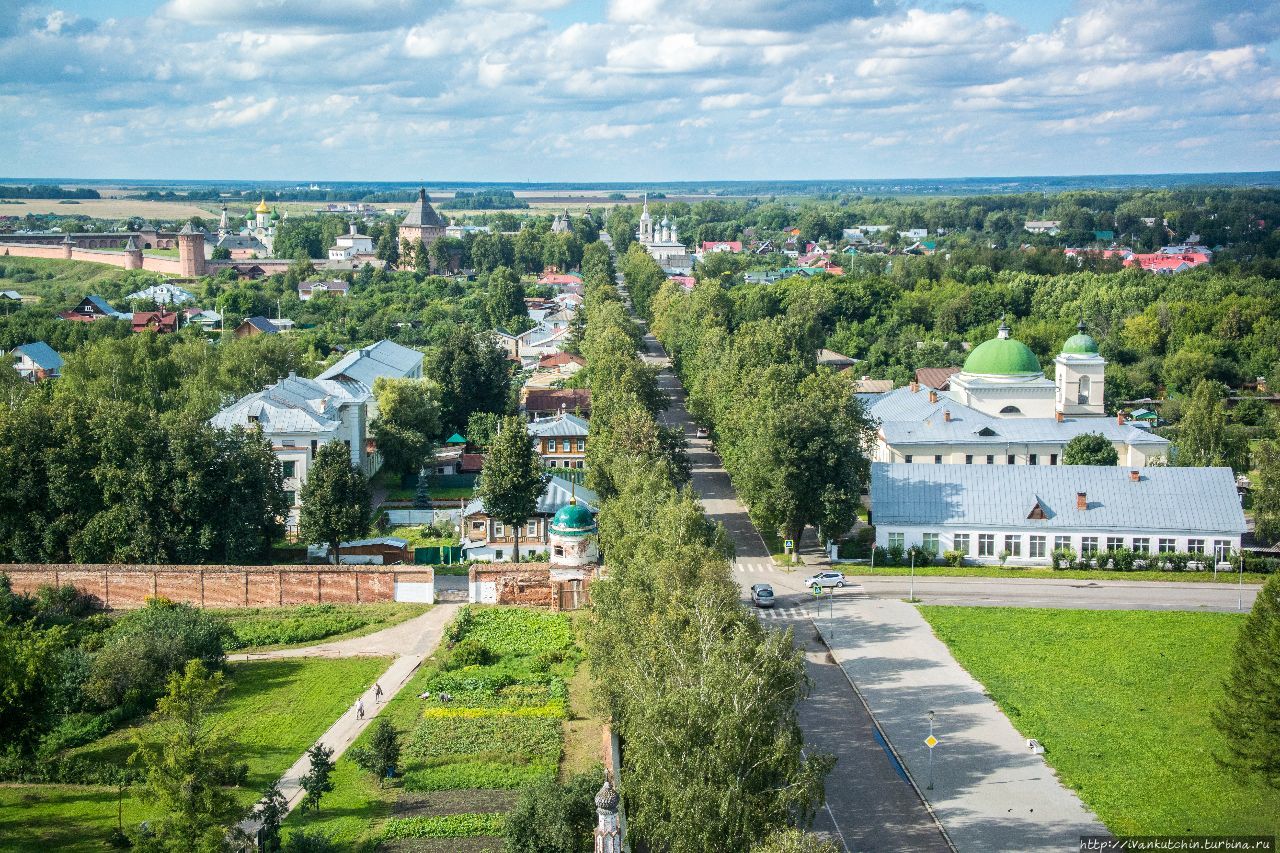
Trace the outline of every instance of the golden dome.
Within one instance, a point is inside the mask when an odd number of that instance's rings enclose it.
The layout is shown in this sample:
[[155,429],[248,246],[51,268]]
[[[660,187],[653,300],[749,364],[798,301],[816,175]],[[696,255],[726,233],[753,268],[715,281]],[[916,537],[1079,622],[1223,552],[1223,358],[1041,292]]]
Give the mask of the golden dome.
[[265,197],[263,197],[260,202],[260,203],[255,209],[255,213],[260,214],[264,214],[269,213],[269,209],[265,202]]

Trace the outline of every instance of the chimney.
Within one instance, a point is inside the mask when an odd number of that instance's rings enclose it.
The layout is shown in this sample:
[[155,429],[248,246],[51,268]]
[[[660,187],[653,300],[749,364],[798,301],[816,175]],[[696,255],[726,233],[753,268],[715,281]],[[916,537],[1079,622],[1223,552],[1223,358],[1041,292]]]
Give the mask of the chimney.
[[1132,482],[1139,482],[1141,478],[1140,477],[1140,471],[1135,469],[1129,471],[1129,477]]
[[930,388],[929,395],[929,403],[933,404],[938,402],[938,396],[936,390]]
[[1078,492],[1076,498],[1076,505],[1078,510],[1087,510],[1087,494],[1084,492]]
[[945,423],[949,423],[951,420],[951,414],[949,410],[944,410],[943,417]]
[[912,393],[917,393],[920,389],[919,383],[915,381],[912,381],[909,386]]
[[1117,425],[1124,425],[1126,422],[1125,412],[1121,411],[1117,413]]
[[1060,423],[1064,422],[1064,415],[1062,411],[1059,410],[1055,412],[1055,416],[1056,422]]

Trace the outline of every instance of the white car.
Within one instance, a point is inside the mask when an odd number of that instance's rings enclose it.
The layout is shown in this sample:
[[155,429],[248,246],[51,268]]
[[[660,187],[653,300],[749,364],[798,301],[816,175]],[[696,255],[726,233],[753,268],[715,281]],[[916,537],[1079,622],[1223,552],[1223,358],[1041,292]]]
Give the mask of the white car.
[[815,586],[826,588],[843,588],[846,584],[845,577],[842,573],[833,571],[824,571],[805,579],[803,583],[806,588],[811,588]]

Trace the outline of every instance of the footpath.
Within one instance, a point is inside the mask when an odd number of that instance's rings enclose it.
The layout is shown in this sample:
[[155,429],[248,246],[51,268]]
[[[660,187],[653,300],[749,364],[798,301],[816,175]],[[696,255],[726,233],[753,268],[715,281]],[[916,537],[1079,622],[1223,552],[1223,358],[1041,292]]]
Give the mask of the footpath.
[[[1060,782],[1042,755],[1031,752],[1026,740],[986,694],[981,684],[958,664],[915,606],[900,600],[868,598],[842,601],[836,596],[835,619],[814,619],[833,655],[867,705],[883,733],[959,851],[1060,851],[1078,848],[1080,835],[1109,835],[1106,828],[1081,800]],[[934,711],[933,733],[937,740],[930,772],[929,711]]]
[[[357,719],[354,707],[350,707],[316,742],[334,750],[332,760],[338,760],[393,697],[400,691],[421,664],[438,646],[446,626],[452,621],[461,605],[443,604],[416,618],[367,636],[309,647],[227,656],[231,660],[256,660],[295,657],[327,657],[396,655],[395,661],[375,681],[383,690],[382,701],[376,701],[373,684],[361,695],[366,710],[363,719]],[[311,764],[305,752],[278,780],[279,787],[287,802],[286,813],[291,812],[304,797],[300,781]],[[252,836],[259,827],[259,822],[248,818],[239,826]]]

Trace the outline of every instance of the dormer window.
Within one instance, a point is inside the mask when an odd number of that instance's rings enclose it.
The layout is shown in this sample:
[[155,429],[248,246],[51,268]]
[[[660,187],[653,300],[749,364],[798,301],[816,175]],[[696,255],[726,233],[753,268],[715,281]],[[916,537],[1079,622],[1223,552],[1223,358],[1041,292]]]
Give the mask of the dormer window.
[[984,437],[992,437],[998,435],[992,428],[983,426],[983,428],[979,430],[977,434]]

